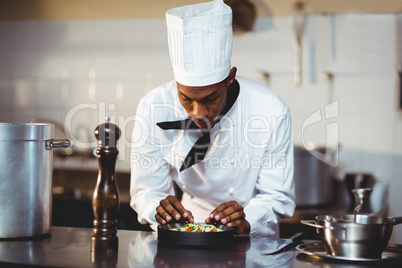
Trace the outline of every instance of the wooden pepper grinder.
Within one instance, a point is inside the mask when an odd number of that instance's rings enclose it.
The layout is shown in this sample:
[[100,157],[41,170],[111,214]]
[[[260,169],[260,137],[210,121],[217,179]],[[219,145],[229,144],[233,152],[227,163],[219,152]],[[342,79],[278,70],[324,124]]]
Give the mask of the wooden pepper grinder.
[[92,204],[94,215],[94,223],[93,234],[91,244],[91,251],[117,251],[118,242],[117,233],[117,216],[119,209],[119,193],[116,180],[115,167],[118,151],[116,147],[117,141],[121,135],[121,131],[118,127],[107,120],[107,122],[98,126],[95,130],[95,136],[98,141],[98,147],[96,151],[98,162],[98,174],[97,183],[93,195]]

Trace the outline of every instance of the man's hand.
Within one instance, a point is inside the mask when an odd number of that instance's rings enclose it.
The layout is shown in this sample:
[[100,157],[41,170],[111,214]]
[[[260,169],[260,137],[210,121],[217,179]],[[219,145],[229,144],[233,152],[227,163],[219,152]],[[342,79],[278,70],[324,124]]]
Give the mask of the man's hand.
[[183,207],[181,203],[175,196],[170,195],[160,202],[159,206],[156,209],[157,213],[155,217],[158,222],[162,224],[166,224],[168,222],[174,221],[178,221],[182,222],[189,221],[190,223],[194,223],[194,219],[191,212],[187,210]]
[[235,229],[236,234],[239,234],[251,231],[250,230],[250,226],[249,222],[245,218],[245,214],[243,210],[243,207],[239,205],[236,201],[230,201],[221,204],[215,209],[211,213],[209,217],[204,222],[208,224],[212,224],[215,221],[223,224]]

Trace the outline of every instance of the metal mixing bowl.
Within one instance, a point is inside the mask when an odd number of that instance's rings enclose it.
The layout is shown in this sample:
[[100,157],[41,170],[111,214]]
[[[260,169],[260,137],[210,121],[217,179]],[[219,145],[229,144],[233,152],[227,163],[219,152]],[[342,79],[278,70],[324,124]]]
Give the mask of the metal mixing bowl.
[[383,251],[387,245],[392,233],[393,226],[402,223],[402,217],[394,218],[379,217],[368,215],[356,215],[356,222],[354,213],[344,215],[323,215],[317,216],[315,221],[301,220],[302,223],[316,228],[321,240],[329,255],[346,257],[352,259],[380,259]]

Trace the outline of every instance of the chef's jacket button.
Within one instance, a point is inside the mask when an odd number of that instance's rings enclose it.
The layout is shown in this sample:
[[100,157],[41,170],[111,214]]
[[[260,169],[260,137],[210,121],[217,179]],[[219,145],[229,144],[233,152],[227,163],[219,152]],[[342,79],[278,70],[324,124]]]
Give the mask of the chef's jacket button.
[[184,183],[182,186],[183,189],[186,189],[186,185]]
[[233,160],[235,159],[231,159],[230,162],[232,165],[233,165],[235,161]]
[[229,194],[232,195],[233,195],[234,191],[234,190],[231,186],[229,189]]

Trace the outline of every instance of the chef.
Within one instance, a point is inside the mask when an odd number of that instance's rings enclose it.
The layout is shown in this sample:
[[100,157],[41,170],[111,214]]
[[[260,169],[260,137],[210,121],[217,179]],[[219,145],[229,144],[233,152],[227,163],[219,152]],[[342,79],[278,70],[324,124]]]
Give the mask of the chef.
[[137,213],[139,222],[143,224],[149,223],[154,230],[158,224],[180,221],[213,223],[218,222],[235,229],[236,233],[277,238],[279,234],[279,224],[281,220],[292,215],[295,207],[293,177],[293,147],[291,117],[288,106],[262,83],[243,77],[236,76],[237,68],[231,66],[232,42],[232,9],[221,0],[175,8],[166,12],[169,50],[175,80],[153,89],[139,101],[132,138],[130,204]]

